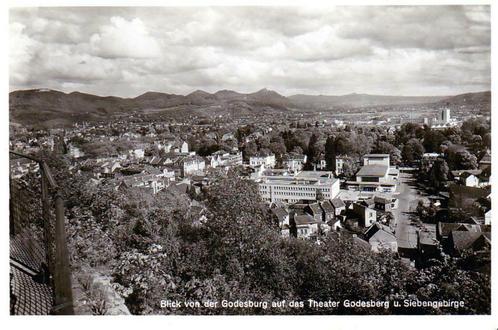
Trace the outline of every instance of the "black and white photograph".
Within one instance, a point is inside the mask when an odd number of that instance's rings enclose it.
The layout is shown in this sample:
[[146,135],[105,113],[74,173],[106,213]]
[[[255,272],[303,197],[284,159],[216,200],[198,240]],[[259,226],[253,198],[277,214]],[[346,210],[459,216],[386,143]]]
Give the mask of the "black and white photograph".
[[112,6],[8,6],[8,145],[4,151],[10,175],[3,200],[8,198],[9,292],[9,316],[76,315],[252,316],[381,315],[491,315],[491,229],[492,225],[491,164],[491,4],[484,4],[316,5],[211,5],[123,6],[117,2]]

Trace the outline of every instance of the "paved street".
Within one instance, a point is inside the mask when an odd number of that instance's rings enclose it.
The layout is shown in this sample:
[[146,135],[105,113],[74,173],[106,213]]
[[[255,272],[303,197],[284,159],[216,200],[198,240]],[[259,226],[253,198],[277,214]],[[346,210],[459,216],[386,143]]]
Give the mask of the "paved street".
[[405,249],[411,249],[416,248],[417,244],[416,227],[411,224],[411,212],[415,212],[418,201],[418,196],[417,191],[411,184],[414,180],[411,174],[401,173],[400,176],[400,184],[398,188],[399,193],[397,197],[399,200],[398,208],[393,212],[396,220],[396,237],[398,241],[398,248],[402,250]]

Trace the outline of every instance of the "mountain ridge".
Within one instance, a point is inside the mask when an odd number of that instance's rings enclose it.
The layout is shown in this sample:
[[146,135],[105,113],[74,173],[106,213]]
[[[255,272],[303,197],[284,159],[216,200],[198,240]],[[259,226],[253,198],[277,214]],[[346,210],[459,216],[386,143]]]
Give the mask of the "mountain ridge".
[[399,96],[360,94],[354,93],[343,95],[317,95],[297,94],[286,97],[273,90],[264,88],[252,93],[241,93],[231,90],[220,90],[214,93],[198,90],[185,95],[149,91],[132,98],[127,98],[115,96],[101,96],[75,91],[69,93],[43,88],[13,91],[9,93],[9,106],[11,118],[22,123],[34,123],[38,121],[55,119],[65,116],[72,120],[96,119],[116,113],[154,109],[183,108],[177,111],[185,111],[189,109],[218,108],[234,112],[239,108],[244,109],[244,114],[257,113],[266,109],[270,111],[286,111],[291,109],[314,110],[332,110],[338,107],[353,107],[419,104],[432,104],[440,106],[473,102],[490,104],[491,91],[459,94],[452,96]]

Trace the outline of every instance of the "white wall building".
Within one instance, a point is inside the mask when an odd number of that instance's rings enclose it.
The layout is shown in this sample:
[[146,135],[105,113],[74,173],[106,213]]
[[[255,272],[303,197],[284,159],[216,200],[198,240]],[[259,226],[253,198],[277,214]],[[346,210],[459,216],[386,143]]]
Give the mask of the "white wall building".
[[446,108],[442,110],[441,111],[441,116],[440,118],[441,122],[445,123],[449,123],[451,119],[450,118],[450,109]]
[[187,142],[183,141],[181,144],[180,148],[180,152],[183,153],[189,153],[189,147]]
[[290,154],[285,156],[283,160],[283,164],[284,168],[286,168],[290,171],[300,171],[304,168],[303,167],[307,160],[307,156],[306,155],[294,154]]
[[339,155],[341,156],[336,156],[335,165],[335,175],[340,175],[344,173],[344,168],[346,163],[352,164],[353,163],[353,159],[351,157],[343,155]]
[[210,157],[210,166],[214,168],[219,167],[224,167],[242,165],[243,163],[242,152],[238,152],[234,154],[227,153],[221,152],[216,152],[211,156]]
[[322,194],[325,200],[334,198],[338,195],[340,188],[340,184],[339,179],[333,177],[332,172],[320,171],[302,171],[298,173],[294,173],[284,170],[266,170],[256,176],[255,180],[259,185],[259,191],[262,198],[268,202],[272,202],[281,201],[287,203],[294,203],[302,200],[317,201],[317,194]]
[[390,166],[390,155],[388,154],[368,154],[363,156],[363,164],[364,166],[369,165],[379,165]]
[[446,108],[442,109],[438,117],[433,119],[430,124],[431,128],[436,129],[443,129],[456,126],[458,123],[458,121],[454,119],[451,119],[450,109]]
[[203,172],[205,168],[205,160],[199,157],[188,157],[190,158],[186,158],[182,161],[181,168],[181,172],[182,176],[192,175],[199,174],[203,173]]
[[390,158],[388,154],[371,154],[363,156],[363,165],[356,175],[356,181],[347,181],[348,190],[357,190],[361,192],[379,192],[392,193],[395,191],[399,174],[399,170],[390,167]]
[[250,165],[254,167],[258,166],[263,165],[267,168],[274,168],[276,164],[275,154],[270,154],[272,155],[264,156],[256,156],[250,157]]
[[74,158],[79,158],[83,156],[84,156],[83,150],[82,152],[81,149],[71,144],[69,146],[69,155]]
[[135,158],[140,159],[144,158],[145,154],[145,153],[144,149],[138,148],[137,149],[131,150],[130,151],[130,156]]

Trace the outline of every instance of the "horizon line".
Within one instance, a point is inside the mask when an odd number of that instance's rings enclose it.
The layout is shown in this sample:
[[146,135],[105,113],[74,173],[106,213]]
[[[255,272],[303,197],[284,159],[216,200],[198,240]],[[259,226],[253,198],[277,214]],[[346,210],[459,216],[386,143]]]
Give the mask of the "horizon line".
[[338,97],[354,95],[362,95],[388,97],[408,97],[412,98],[435,97],[449,97],[467,94],[473,94],[491,92],[491,89],[472,92],[463,92],[455,94],[445,95],[404,95],[382,94],[374,94],[353,92],[345,94],[308,94],[300,93],[289,95],[282,94],[275,90],[264,87],[254,92],[245,93],[234,90],[226,89],[221,89],[214,92],[208,92],[201,89],[197,89],[185,94],[178,94],[161,91],[157,91],[149,90],[133,97],[125,97],[113,95],[101,95],[78,91],[76,90],[69,92],[43,87],[37,88],[18,89],[9,91],[9,95],[16,92],[44,90],[62,93],[68,95],[74,93],[86,94],[104,98],[107,97],[112,97],[124,99],[134,99],[145,94],[150,93],[166,94],[171,95],[176,95],[185,97],[196,92],[203,92],[212,95],[222,91],[227,91],[245,95],[254,94],[264,90],[277,93],[281,96],[288,98],[294,96],[307,96],[318,97],[322,96],[327,97]]

